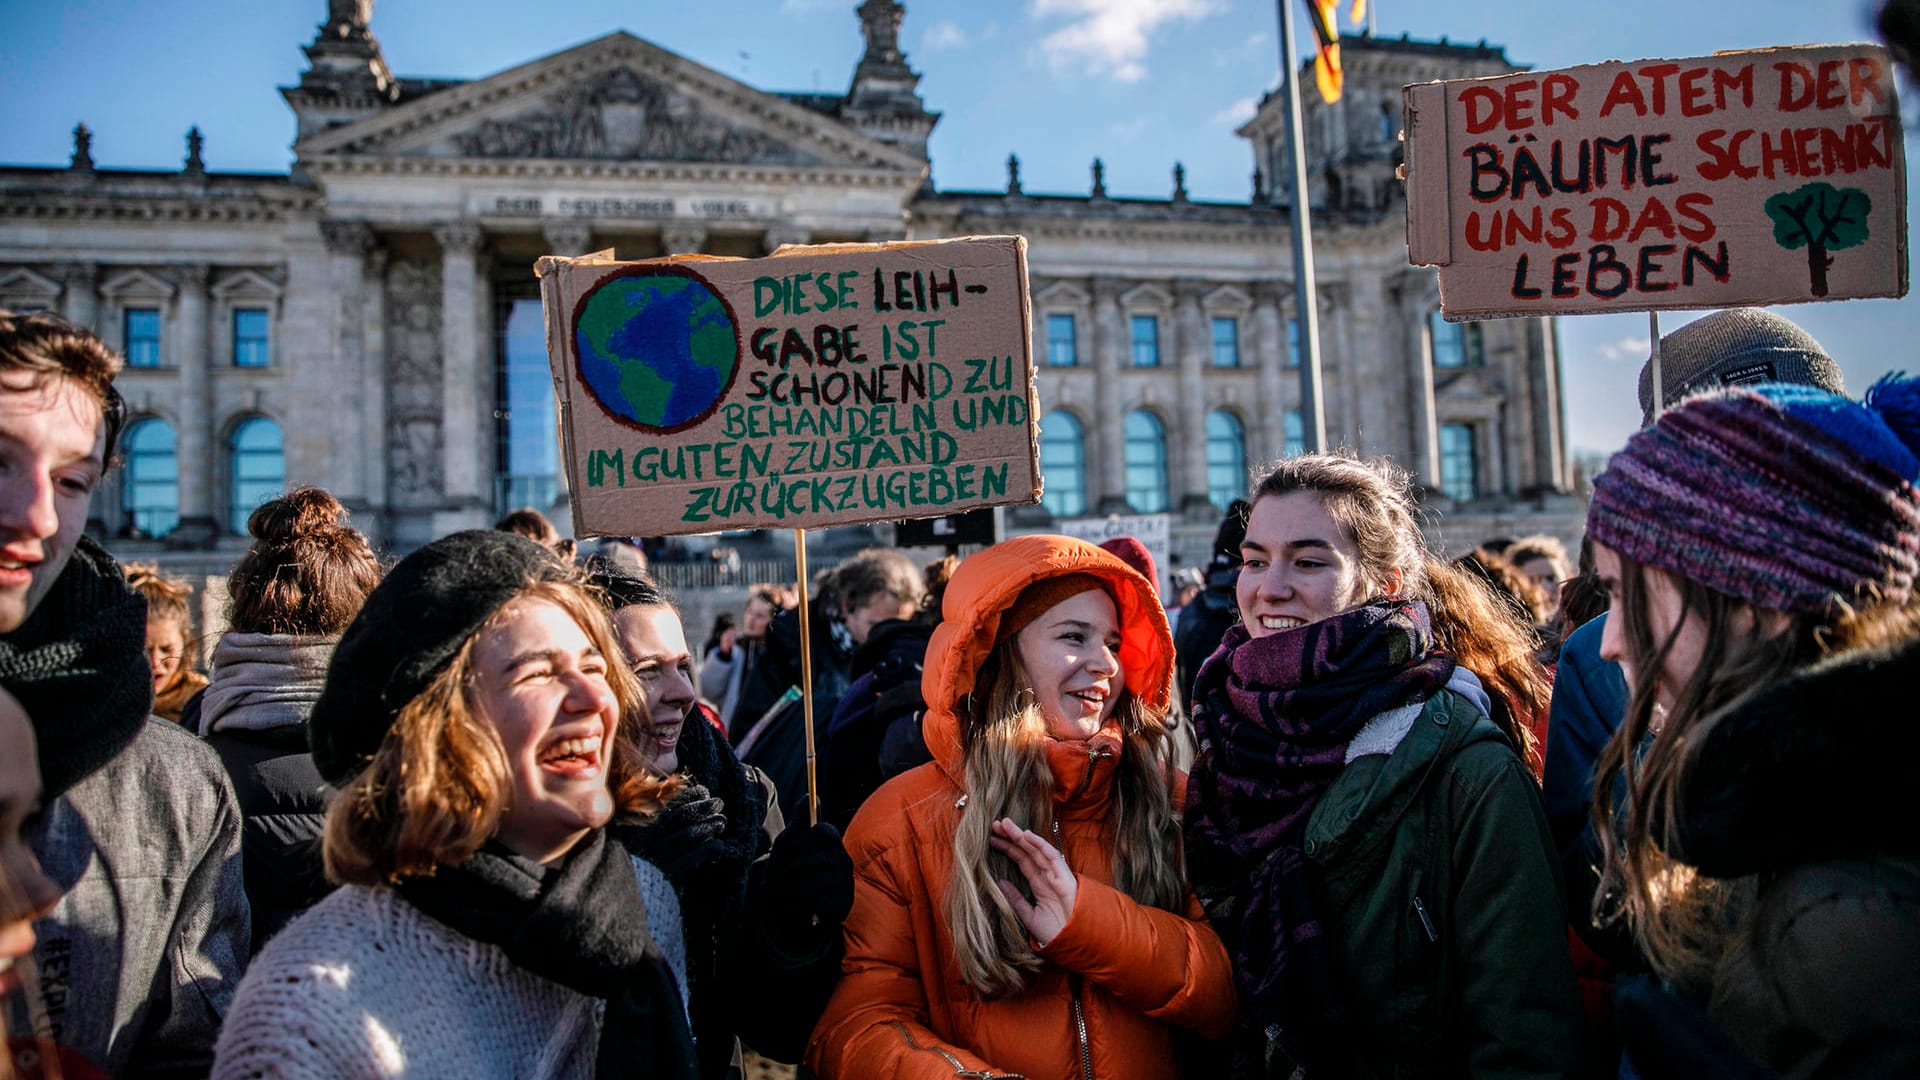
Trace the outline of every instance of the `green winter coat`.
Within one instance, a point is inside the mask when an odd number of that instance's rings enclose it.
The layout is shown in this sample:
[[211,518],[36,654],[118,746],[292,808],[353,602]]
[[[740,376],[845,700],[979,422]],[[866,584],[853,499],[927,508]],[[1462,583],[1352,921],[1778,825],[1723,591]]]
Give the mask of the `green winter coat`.
[[1323,795],[1308,822],[1303,843],[1329,929],[1331,955],[1352,1027],[1342,1074],[1371,1077],[1454,1076],[1550,1077],[1567,1074],[1578,1052],[1580,1013],[1567,947],[1555,851],[1536,785],[1507,738],[1467,699],[1447,690],[1432,697],[1392,754],[1360,756],[1348,765]]

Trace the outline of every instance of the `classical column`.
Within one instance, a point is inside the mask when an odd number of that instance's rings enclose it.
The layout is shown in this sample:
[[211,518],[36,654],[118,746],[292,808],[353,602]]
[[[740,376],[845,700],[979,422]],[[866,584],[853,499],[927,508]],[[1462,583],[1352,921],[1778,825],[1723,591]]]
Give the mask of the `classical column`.
[[556,222],[545,225],[542,231],[549,254],[565,257],[577,257],[593,250],[591,226],[583,222]]
[[177,331],[171,357],[180,374],[180,392],[176,403],[179,524],[168,537],[169,546],[179,548],[209,547],[219,531],[214,511],[214,473],[217,441],[214,437],[215,418],[210,380],[209,267],[203,263],[173,267],[173,275],[177,283],[176,306]]
[[375,243],[371,228],[363,222],[321,222],[321,231],[329,253],[328,275],[334,301],[330,315],[330,366],[332,382],[342,393],[336,407],[313,419],[331,426],[329,460],[313,464],[313,472],[327,476],[326,485],[351,512],[366,509],[364,464],[357,459],[368,444],[367,428],[373,421],[366,411],[364,345],[366,308],[364,282],[365,259]]
[[670,222],[662,227],[662,244],[666,254],[684,254],[701,252],[706,242],[708,230],[702,225],[694,223]]
[[1178,359],[1180,388],[1178,452],[1179,486],[1182,496],[1176,506],[1194,520],[1208,520],[1218,517],[1207,496],[1207,480],[1204,372],[1210,358],[1210,332],[1201,304],[1202,282],[1182,279],[1175,282],[1174,341]]
[[1421,284],[1409,283],[1397,306],[1405,335],[1409,385],[1410,427],[1413,440],[1412,469],[1416,482],[1437,490],[1440,483],[1438,444],[1438,424],[1435,402],[1434,371],[1425,314],[1430,304],[1428,290]]
[[387,439],[388,417],[386,383],[387,368],[386,305],[385,277],[389,254],[385,248],[375,246],[366,253],[363,270],[362,369],[362,394],[365,419],[361,427],[361,463],[363,470],[362,488],[366,504],[366,517],[355,524],[370,536],[384,536],[384,520],[387,509]]
[[1290,286],[1279,282],[1261,282],[1254,287],[1255,344],[1257,360],[1257,384],[1258,420],[1253,426],[1255,452],[1264,460],[1276,460],[1285,454],[1285,416],[1288,400],[1286,389],[1287,333],[1281,293],[1291,291]]
[[1560,492],[1567,487],[1557,327],[1552,319],[1529,319],[1525,338],[1529,353],[1529,393],[1532,428],[1531,432],[1532,476],[1535,487],[1542,492]]
[[1119,302],[1122,282],[1111,277],[1095,277],[1091,283],[1094,296],[1092,338],[1096,371],[1096,415],[1092,418],[1096,447],[1097,483],[1093,508],[1099,514],[1127,512],[1125,499],[1124,418],[1121,412],[1121,391],[1122,354],[1126,347],[1125,326]]
[[[1381,278],[1363,270],[1339,283],[1338,298],[1343,301],[1338,321],[1349,362],[1344,365],[1349,387],[1391,387],[1390,311]],[[1343,434],[1367,452],[1394,455],[1401,454],[1403,425],[1394,422],[1395,404],[1392,394],[1351,392],[1344,396],[1358,412],[1358,423]],[[1329,435],[1337,446],[1342,439]]]
[[433,232],[442,249],[442,437],[443,515],[436,515],[435,529],[442,533],[462,527],[484,525],[485,500],[475,447],[480,440],[477,385],[480,379],[478,334],[480,305],[476,257],[484,239],[481,228],[470,222],[458,222],[438,227]]
[[62,298],[62,314],[68,321],[80,326],[99,331],[95,324],[98,311],[98,265],[90,263],[77,263],[68,265],[64,274],[65,291]]

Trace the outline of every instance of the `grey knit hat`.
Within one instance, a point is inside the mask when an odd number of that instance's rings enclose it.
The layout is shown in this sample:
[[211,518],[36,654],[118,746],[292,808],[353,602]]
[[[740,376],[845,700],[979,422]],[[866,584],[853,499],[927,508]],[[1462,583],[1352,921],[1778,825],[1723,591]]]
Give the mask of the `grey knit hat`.
[[[1663,409],[1695,393],[1724,387],[1774,382],[1814,386],[1837,395],[1845,395],[1844,378],[1840,368],[1813,337],[1792,321],[1760,309],[1736,308],[1711,314],[1661,337]],[[1640,369],[1638,391],[1645,426],[1651,424],[1657,411],[1652,403],[1651,361]]]

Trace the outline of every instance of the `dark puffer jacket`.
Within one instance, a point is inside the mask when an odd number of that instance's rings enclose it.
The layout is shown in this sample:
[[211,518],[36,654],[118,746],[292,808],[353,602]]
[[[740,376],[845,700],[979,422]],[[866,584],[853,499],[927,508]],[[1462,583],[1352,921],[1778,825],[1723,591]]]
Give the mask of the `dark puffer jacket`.
[[[906,725],[917,736],[920,715],[926,708],[921,689],[923,664],[932,625],[890,619],[875,626],[866,643],[856,651],[850,671],[853,679],[827,726],[824,764],[820,776],[823,819],[844,830],[862,803],[885,781],[900,770],[888,771],[882,762],[883,747],[897,738],[892,729],[898,724]],[[921,742],[921,761],[932,760]]]
[[[1758,691],[1730,707],[1704,740],[1685,790],[1677,824],[1683,859],[1714,878],[1758,877],[1756,904],[1715,976],[1707,1014],[1746,1056],[1781,1075],[1920,1076],[1920,837],[1911,826],[1914,763],[1920,752],[1910,696],[1920,677],[1920,640],[1894,650],[1840,658]],[[1634,1047],[1637,1062],[1663,1048],[1642,1045]]]

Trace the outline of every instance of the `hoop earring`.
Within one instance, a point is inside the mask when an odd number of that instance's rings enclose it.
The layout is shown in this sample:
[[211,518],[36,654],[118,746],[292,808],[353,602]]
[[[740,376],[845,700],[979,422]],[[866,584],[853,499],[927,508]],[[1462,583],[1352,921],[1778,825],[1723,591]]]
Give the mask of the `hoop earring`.
[[1023,688],[1016,696],[1016,711],[1024,710],[1037,705],[1037,693],[1031,688]]

